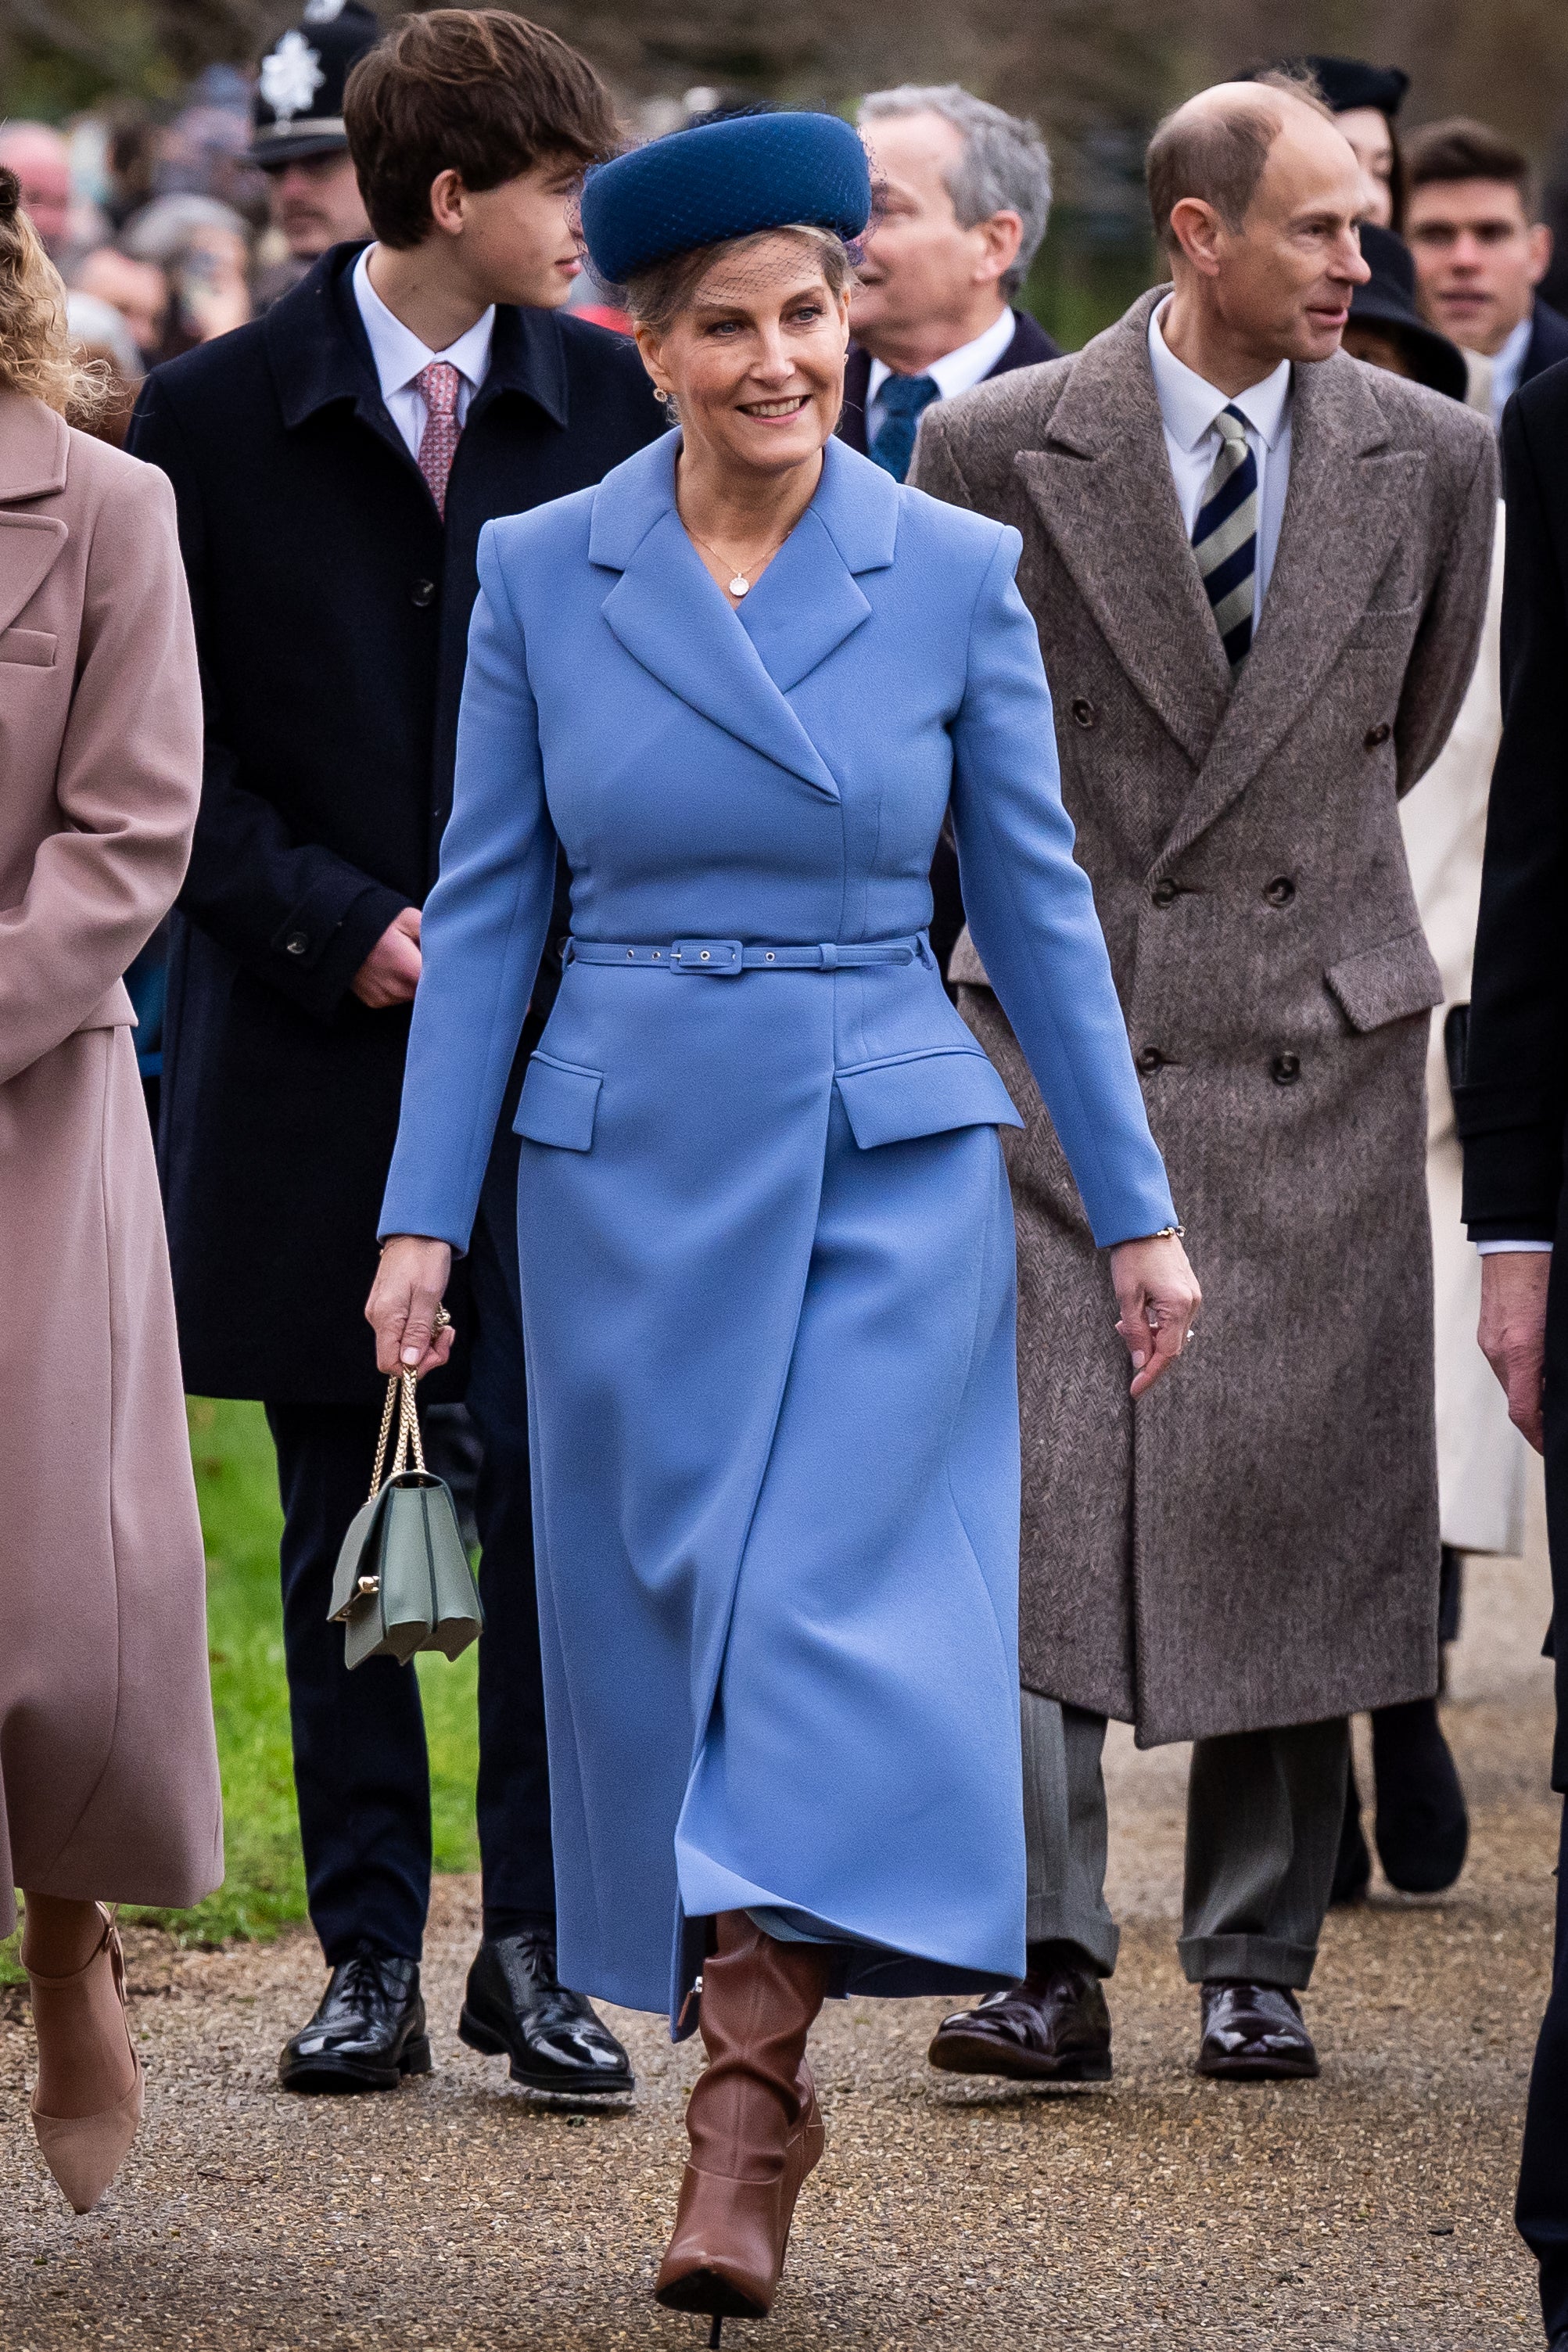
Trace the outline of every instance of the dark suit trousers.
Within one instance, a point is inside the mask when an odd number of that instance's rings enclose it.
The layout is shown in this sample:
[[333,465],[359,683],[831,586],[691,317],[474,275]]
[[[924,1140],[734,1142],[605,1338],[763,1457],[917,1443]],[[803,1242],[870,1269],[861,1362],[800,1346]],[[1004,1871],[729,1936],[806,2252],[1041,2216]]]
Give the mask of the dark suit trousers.
[[[1516,2225],[1539,2263],[1542,2313],[1549,2344],[1568,2334],[1568,2136],[1563,2121],[1568,2111],[1568,1811],[1565,1807],[1557,1873],[1553,1976],[1531,2071],[1516,2206]],[[1546,1358],[1546,1490],[1549,1543],[1553,1575],[1559,1714],[1563,1706],[1564,1629],[1568,1622],[1561,1581],[1568,1571],[1568,1279],[1563,1272],[1568,1234],[1560,1226],[1549,1297]]]
[[[266,1411],[277,1448],[285,1524],[280,1549],[286,1653],[297,1789],[311,1918],[329,1966],[342,1961],[362,1939],[393,1955],[419,1958],[428,1900],[432,1847],[428,1763],[415,1671],[380,1658],[348,1671],[342,1630],[326,1618],[333,1570],[347,1524],[366,1498],[380,1418],[379,1407],[271,1402]],[[486,1914],[552,1917],[555,1906],[539,1643],[535,1590],[525,1381],[516,1243],[517,1144],[504,1123],[488,1170],[469,1255],[473,1342],[467,1402],[485,1450],[475,1510],[482,1546],[480,1585],[486,1625],[479,1643],[479,1776],[476,1809]]]

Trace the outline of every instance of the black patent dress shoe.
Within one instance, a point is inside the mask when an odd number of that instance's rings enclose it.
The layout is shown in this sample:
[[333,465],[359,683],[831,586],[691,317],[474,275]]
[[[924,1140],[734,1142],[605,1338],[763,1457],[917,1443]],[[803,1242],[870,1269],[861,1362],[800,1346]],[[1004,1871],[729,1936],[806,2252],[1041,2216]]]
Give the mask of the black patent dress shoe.
[[1317,2077],[1321,2068],[1295,1993],[1286,1989],[1245,1981],[1216,1980],[1202,1984],[1202,2039],[1196,2070],[1202,2075],[1231,2080],[1264,2081]]
[[1380,1861],[1390,1884],[1406,1894],[1430,1894],[1447,1890],[1459,1876],[1468,1849],[1469,1824],[1467,1806],[1454,1760],[1442,1729],[1435,1698],[1379,1709],[1371,1717],[1376,1786],[1375,1840]]
[[286,2044],[279,2062],[279,2081],[284,2089],[303,2094],[348,2094],[394,2089],[403,2075],[431,2072],[431,2054],[417,1963],[363,1947],[347,1961],[333,1969],[323,1999],[308,2023]]
[[599,2019],[586,1998],[559,1985],[553,1935],[542,1930],[483,1941],[469,1971],[459,2026],[460,2040],[479,2053],[507,2055],[511,2079],[532,2090],[580,2096],[630,2094],[635,2085],[628,2053]]
[[943,2021],[928,2050],[928,2062],[937,2070],[1023,2081],[1097,2082],[1112,2078],[1111,2020],[1100,1978],[1079,1960],[1046,1956],[1037,1962],[1032,1954],[1030,1972],[1022,1985],[988,1996],[974,2011],[957,2012]]

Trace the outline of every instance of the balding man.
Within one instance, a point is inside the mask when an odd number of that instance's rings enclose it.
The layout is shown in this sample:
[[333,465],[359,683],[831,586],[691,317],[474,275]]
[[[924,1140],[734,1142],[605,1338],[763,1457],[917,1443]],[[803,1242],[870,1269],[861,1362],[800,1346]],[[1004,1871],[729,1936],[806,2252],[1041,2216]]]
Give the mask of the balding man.
[[1064,790],[1113,956],[1153,1125],[1206,1277],[1204,1328],[1189,1378],[1130,1407],[1108,1282],[1022,1058],[966,932],[952,961],[963,1009],[1029,1118],[1009,1156],[1019,1222],[1024,1466],[1022,1636],[1031,1972],[1022,1987],[944,2025],[932,2058],[956,2072],[1099,2079],[1112,2071],[1103,1990],[1117,1945],[1103,1887],[1107,1830],[1100,1755],[1108,1716],[1134,1721],[1140,1745],[1192,1740],[1181,1963],[1202,1994],[1199,2071],[1229,2078],[1315,2074],[1318,2060],[1296,1996],[1310,1981],[1339,1841],[1351,1713],[1427,1696],[1436,1689],[1438,1557],[1423,1082],[1429,1009],[1442,993],[1406,875],[1396,803],[1445,742],[1473,664],[1488,579],[1497,470],[1487,424],[1456,403],[1340,352],[1360,258],[1357,158],[1313,95],[1281,77],[1207,91],[1161,125],[1147,155],[1152,213],[1173,276],[1077,356],[1019,373],[929,410],[911,479],[1020,529],[1019,583],[1037,618],[1055,699]]
[[71,202],[70,151],[63,135],[47,125],[31,121],[17,121],[0,125],[0,164],[15,173],[20,184],[21,203],[51,258],[60,258],[67,247]]

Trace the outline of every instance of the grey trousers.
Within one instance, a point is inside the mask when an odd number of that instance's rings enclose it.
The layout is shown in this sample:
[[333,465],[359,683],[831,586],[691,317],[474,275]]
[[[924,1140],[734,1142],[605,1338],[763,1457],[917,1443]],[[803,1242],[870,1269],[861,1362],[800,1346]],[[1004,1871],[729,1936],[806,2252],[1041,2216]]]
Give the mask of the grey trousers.
[[[1349,1754],[1349,1726],[1342,1717],[1324,1722],[1201,1739],[1194,1745],[1188,1785],[1181,1964],[1189,1982],[1230,1978],[1301,1990],[1309,1984],[1329,1899],[1342,1825]],[[1029,1942],[1070,1942],[1101,1976],[1113,1973],[1119,1932],[1103,1898],[1108,1822],[1102,1764],[1106,1718],[1025,1690],[1021,1695]]]

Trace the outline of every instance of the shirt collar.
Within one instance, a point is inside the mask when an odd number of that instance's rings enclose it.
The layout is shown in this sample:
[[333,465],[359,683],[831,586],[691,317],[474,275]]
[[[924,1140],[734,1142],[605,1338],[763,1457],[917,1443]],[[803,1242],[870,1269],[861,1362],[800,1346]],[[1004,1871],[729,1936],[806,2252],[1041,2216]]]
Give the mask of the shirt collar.
[[1228,396],[1182,362],[1166,345],[1160,323],[1166,305],[1161,305],[1150,317],[1148,334],[1151,364],[1164,427],[1179,447],[1194,452],[1212,427],[1219,412],[1228,404],[1238,408],[1268,448],[1273,447],[1282,431],[1291,391],[1291,362],[1285,360],[1268,376],[1239,395]]
[[374,245],[366,247],[355,263],[352,278],[354,298],[369,341],[383,399],[410,386],[423,369],[436,360],[455,365],[474,392],[483,383],[488,367],[496,312],[492,305],[469,330],[441,352],[432,352],[382,301],[371,281],[368,264]]
[[1533,313],[1527,313],[1526,317],[1519,322],[1492,358],[1492,396],[1494,406],[1500,410],[1514,389],[1527,356],[1533,329]]
[[[982,334],[939,359],[924,371],[936,384],[939,398],[950,399],[984,380],[1010,346],[1017,329],[1017,316],[1009,307]],[[891,372],[884,362],[873,358],[870,365],[866,400],[867,407],[876,400]]]

